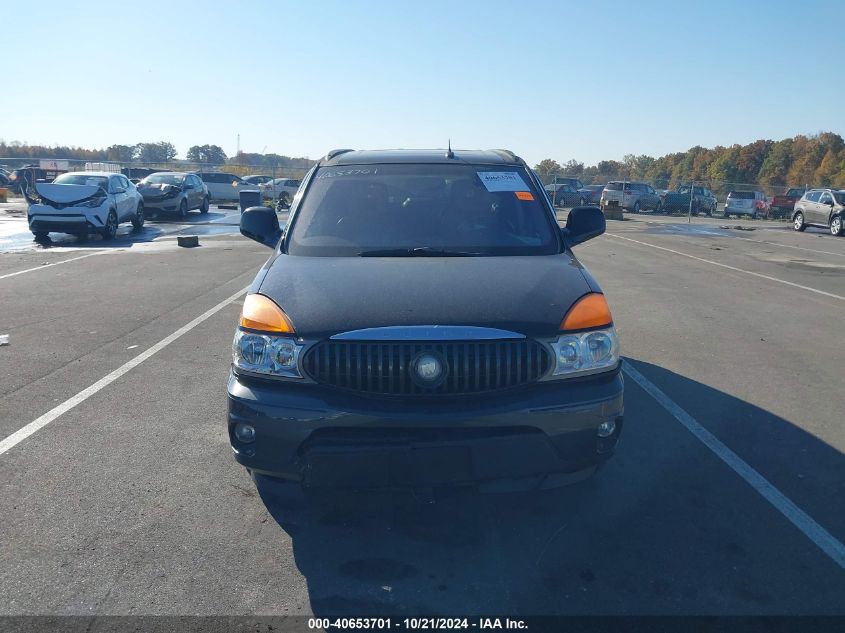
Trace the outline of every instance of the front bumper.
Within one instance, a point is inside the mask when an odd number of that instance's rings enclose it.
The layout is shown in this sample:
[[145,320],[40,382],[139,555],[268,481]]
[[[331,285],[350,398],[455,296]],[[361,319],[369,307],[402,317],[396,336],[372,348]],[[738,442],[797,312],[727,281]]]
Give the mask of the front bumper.
[[153,199],[144,197],[144,207],[147,212],[154,211],[176,211],[179,207],[182,199],[178,197],[172,198],[161,198]]
[[77,234],[89,231],[101,230],[104,226],[105,213],[100,218],[101,210],[95,209],[93,213],[74,208],[67,208],[59,212],[51,212],[37,207],[41,205],[33,205],[28,212],[28,224],[31,232],[61,232],[71,234]]
[[[619,370],[570,382],[545,382],[483,397],[421,398],[367,398],[319,386],[257,380],[230,374],[228,389],[228,431],[235,459],[253,472],[302,483],[304,487],[400,488],[482,484],[504,480],[536,481],[539,486],[565,480],[569,474],[589,470],[612,455],[622,430],[623,380]],[[234,427],[239,422],[255,427],[255,441],[244,445],[234,436]],[[613,421],[617,427],[609,437],[598,437],[597,430],[601,423]]]

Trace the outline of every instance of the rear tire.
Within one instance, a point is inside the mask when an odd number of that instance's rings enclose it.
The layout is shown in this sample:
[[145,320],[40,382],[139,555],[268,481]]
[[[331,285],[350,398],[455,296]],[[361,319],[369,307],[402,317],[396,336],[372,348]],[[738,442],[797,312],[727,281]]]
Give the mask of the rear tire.
[[803,213],[799,212],[794,215],[793,221],[793,229],[800,232],[805,230],[806,226],[804,218]]
[[829,229],[832,235],[837,236],[841,236],[843,233],[843,224],[842,217],[839,215],[832,217]]

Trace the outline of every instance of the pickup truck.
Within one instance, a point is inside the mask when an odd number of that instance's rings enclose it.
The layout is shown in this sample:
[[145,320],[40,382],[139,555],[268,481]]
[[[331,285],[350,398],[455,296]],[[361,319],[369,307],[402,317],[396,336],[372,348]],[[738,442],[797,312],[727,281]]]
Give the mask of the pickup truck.
[[704,212],[707,215],[713,215],[717,207],[717,201],[714,195],[707,188],[699,186],[694,186],[691,194],[691,187],[688,185],[682,185],[675,191],[667,192],[662,198],[660,206],[660,210],[668,213],[679,212],[688,212],[690,208],[690,197],[692,194],[692,214],[697,215]]
[[773,196],[770,203],[770,213],[769,217],[775,218],[786,217],[791,217],[795,204],[806,192],[806,188],[789,188],[785,194],[777,195]]

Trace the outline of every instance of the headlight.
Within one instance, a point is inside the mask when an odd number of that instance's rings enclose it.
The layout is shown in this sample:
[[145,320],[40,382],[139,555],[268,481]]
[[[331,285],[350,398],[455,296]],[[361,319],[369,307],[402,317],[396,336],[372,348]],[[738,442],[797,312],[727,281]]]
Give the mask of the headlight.
[[91,208],[97,208],[101,206],[104,202],[106,198],[105,196],[98,196],[75,204],[72,206]]
[[555,355],[555,368],[551,377],[567,378],[576,376],[593,374],[614,369],[618,365],[620,356],[618,339],[614,326],[602,329],[572,334],[561,335],[551,345]]
[[302,378],[298,365],[298,359],[303,346],[296,343],[294,339],[286,336],[277,336],[247,332],[239,329],[236,333],[233,343],[233,363],[236,368],[249,372],[287,378]]

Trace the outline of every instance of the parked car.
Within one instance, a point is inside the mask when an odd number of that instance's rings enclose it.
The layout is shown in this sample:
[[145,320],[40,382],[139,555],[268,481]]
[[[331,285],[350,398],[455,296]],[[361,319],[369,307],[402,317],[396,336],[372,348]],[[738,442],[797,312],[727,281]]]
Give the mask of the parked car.
[[496,481],[531,481],[548,488],[592,474],[613,452],[622,429],[623,393],[618,339],[605,296],[573,253],[573,246],[603,233],[606,221],[596,207],[574,208],[561,230],[540,184],[523,160],[504,150],[484,152],[396,150],[330,152],[307,175],[302,196],[283,234],[275,211],[265,207],[248,208],[241,217],[240,232],[275,251],[247,293],[233,343],[233,362],[228,387],[228,432],[235,459],[260,480],[268,476],[307,487],[428,487],[469,484],[495,490]]
[[588,185],[578,190],[578,192],[584,200],[586,204],[593,204],[597,205],[600,204],[601,194],[605,187],[605,185]]
[[564,177],[558,176],[553,178],[553,184],[566,184],[572,187],[576,191],[583,188],[584,186],[581,180],[577,178],[571,177]]
[[209,197],[211,201],[238,201],[240,191],[245,189],[250,190],[258,190],[258,186],[251,184],[234,174],[222,172],[203,172],[198,175],[205,184],[207,188]]
[[746,215],[754,219],[758,217],[763,217],[767,218],[769,214],[769,204],[765,193],[760,191],[730,191],[727,196],[724,211],[724,217]]
[[807,191],[795,205],[794,211],[792,216],[793,226],[796,231],[804,231],[806,227],[811,225],[828,228],[831,234],[838,236],[843,234],[843,217],[845,217],[845,191],[829,189],[812,189]]
[[645,182],[610,181],[606,184],[602,191],[599,203],[602,210],[611,207],[621,207],[625,210],[635,213],[645,210],[658,210],[660,206],[660,198],[653,188]]
[[701,186],[695,186],[691,189],[690,185],[682,185],[674,192],[670,191],[664,195],[661,201],[661,210],[668,213],[681,212],[685,213],[690,211],[690,199],[692,195],[692,213],[697,216],[700,212],[711,216],[715,214],[718,204],[716,197],[709,189]]
[[208,213],[210,204],[208,189],[205,184],[197,175],[177,172],[160,172],[148,176],[139,183],[138,190],[144,198],[144,202],[147,213],[156,212],[176,212],[180,218],[185,218],[190,210],[197,209],[203,214]]
[[272,176],[264,175],[248,175],[243,178],[244,181],[254,185],[261,185],[271,181],[273,178]]
[[781,195],[774,195],[770,202],[770,217],[776,218],[781,217],[791,217],[794,210],[795,203],[807,192],[806,188],[793,187],[788,189],[786,193]]
[[559,207],[567,207],[582,206],[586,204],[586,198],[575,189],[572,185],[564,183],[544,185],[549,197],[553,202],[554,206]]
[[9,173],[4,170],[0,170],[0,187],[4,187],[4,188],[8,186],[10,181],[9,178]]
[[57,177],[53,183],[36,183],[33,188],[26,191],[27,198],[30,202],[28,213],[29,228],[37,239],[45,239],[50,231],[73,234],[84,237],[93,231],[100,233],[104,239],[113,239],[120,223],[131,222],[134,228],[141,229],[145,220],[143,198],[134,185],[122,174],[109,172],[68,172]]
[[301,183],[301,180],[289,178],[277,178],[261,185],[262,197],[273,201],[283,208],[288,208]]
[[9,174],[8,181],[8,187],[11,192],[18,194],[22,194],[25,189],[32,189],[35,183],[40,182],[49,182],[56,176],[52,174],[48,174],[47,170],[42,169],[37,165],[28,165],[14,170]]

